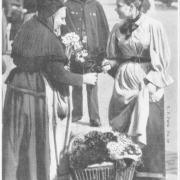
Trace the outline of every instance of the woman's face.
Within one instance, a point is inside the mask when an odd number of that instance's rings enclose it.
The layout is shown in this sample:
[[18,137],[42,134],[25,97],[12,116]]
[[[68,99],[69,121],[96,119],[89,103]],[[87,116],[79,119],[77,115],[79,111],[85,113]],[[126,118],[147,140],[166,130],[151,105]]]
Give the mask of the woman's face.
[[66,8],[64,7],[62,8],[60,8],[54,15],[54,29],[57,29],[61,27],[62,25],[66,25],[66,20],[65,22],[66,14]]
[[118,14],[120,19],[127,19],[131,17],[132,15],[132,9],[131,5],[127,5],[125,2],[125,0],[116,0],[116,9],[115,10]]

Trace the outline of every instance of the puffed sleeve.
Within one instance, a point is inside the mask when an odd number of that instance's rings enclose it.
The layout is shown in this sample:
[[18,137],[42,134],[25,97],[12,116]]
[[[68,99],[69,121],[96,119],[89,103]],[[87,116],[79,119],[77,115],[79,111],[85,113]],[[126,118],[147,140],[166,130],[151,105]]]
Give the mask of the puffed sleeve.
[[152,69],[148,74],[146,78],[149,81],[155,85],[160,88],[163,88],[169,85],[173,82],[173,80],[167,71],[170,61],[170,49],[168,43],[167,37],[163,27],[161,23],[157,22],[156,22],[151,25],[150,26],[150,33],[151,38],[150,47],[150,52],[152,67]]

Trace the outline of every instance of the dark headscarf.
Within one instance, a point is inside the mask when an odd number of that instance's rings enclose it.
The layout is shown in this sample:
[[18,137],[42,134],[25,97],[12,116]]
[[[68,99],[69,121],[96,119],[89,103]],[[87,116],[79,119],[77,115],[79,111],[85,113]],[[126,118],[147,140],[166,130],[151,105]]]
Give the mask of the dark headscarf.
[[39,17],[35,16],[33,18],[28,21],[24,24],[23,25],[20,30],[17,34],[12,46],[12,57],[15,58],[26,60],[36,60],[36,61],[40,59],[44,60],[48,59],[49,60],[65,62],[67,61],[67,58],[64,52],[64,50],[63,46],[61,42],[56,36],[53,32],[52,28],[50,28],[48,24],[46,24],[39,19]]
[[60,0],[38,0],[37,3],[37,7],[38,13],[40,16],[45,18],[46,19],[51,16],[55,13],[61,8],[65,6],[64,5],[62,1]]

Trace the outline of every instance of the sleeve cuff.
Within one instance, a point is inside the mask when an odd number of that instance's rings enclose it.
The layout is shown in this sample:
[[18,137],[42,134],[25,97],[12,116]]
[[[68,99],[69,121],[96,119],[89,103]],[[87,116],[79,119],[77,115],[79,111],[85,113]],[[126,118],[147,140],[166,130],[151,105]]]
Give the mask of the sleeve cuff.
[[168,86],[173,83],[173,80],[171,76],[165,72],[151,71],[147,74],[147,75],[145,79],[152,83],[153,84],[160,88],[164,88],[164,87]]

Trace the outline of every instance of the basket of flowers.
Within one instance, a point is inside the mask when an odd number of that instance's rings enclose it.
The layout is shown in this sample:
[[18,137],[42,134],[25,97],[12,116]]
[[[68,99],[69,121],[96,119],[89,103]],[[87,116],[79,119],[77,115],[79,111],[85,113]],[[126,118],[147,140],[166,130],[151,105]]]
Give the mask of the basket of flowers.
[[84,135],[74,137],[71,141],[70,145],[69,158],[69,162],[72,176],[73,180],[132,180],[135,168],[140,160],[142,154],[141,150],[138,145],[133,142],[129,137],[123,134],[110,131],[106,132],[92,131]]
[[142,152],[139,146],[132,141],[127,135],[123,134],[116,134],[118,139],[117,142],[110,142],[107,144],[107,148],[109,151],[110,158],[115,161],[116,174],[115,179],[116,180],[132,180],[134,175],[135,168],[141,163],[141,160]]

